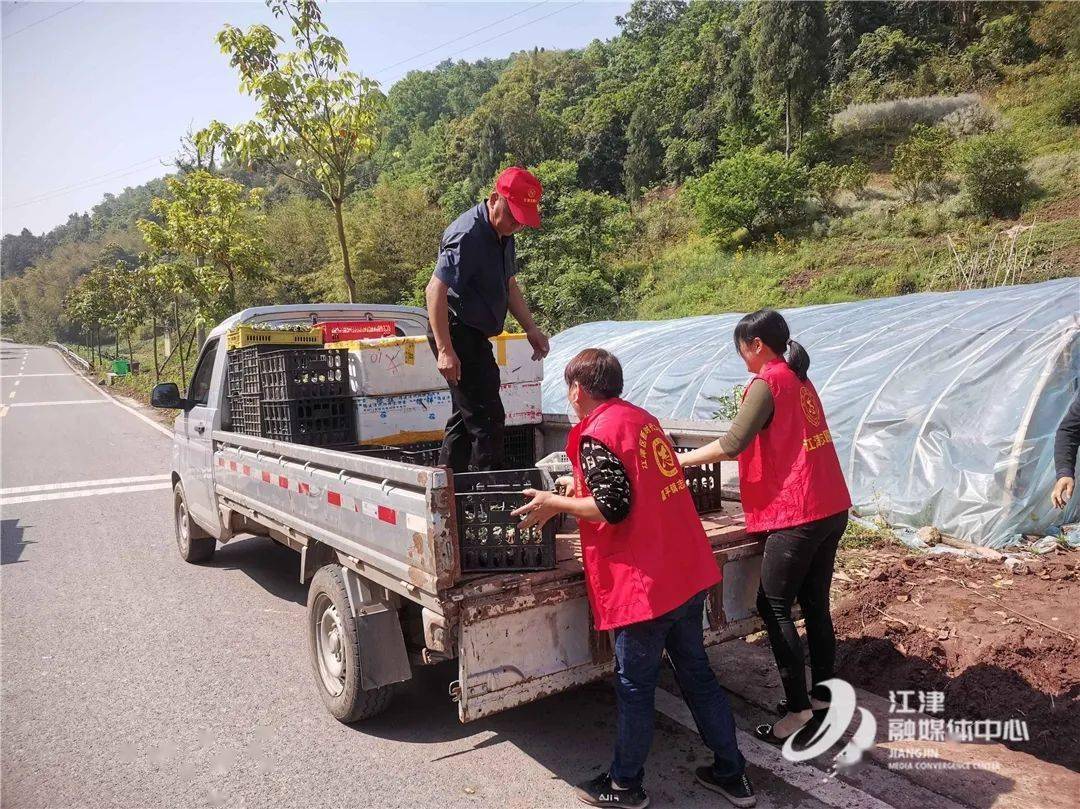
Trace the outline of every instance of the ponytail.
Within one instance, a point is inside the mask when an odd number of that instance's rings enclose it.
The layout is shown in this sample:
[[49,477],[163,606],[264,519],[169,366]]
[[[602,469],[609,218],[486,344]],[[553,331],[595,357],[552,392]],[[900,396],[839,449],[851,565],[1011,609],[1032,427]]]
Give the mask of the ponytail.
[[788,366],[801,382],[805,382],[807,378],[807,373],[810,363],[809,355],[800,343],[789,339],[787,343],[786,362]]
[[742,343],[747,343],[756,338],[762,342],[778,355],[784,357],[788,366],[801,382],[805,382],[810,364],[810,358],[803,346],[790,338],[790,331],[787,322],[779,312],[771,309],[762,309],[746,315],[735,325],[734,338],[737,351]]

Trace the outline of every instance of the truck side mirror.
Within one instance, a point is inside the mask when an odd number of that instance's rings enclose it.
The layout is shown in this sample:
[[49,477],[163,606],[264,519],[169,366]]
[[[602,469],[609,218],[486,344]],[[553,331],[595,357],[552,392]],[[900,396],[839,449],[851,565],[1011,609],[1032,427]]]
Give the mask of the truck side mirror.
[[184,409],[186,404],[185,400],[181,398],[178,387],[176,383],[169,382],[157,384],[152,390],[151,397],[151,406],[156,408],[171,409]]

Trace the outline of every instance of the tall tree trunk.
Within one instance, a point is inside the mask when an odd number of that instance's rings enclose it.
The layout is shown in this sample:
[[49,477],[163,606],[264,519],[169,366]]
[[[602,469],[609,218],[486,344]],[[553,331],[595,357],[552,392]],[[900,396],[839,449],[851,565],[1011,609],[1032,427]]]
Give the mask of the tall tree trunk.
[[129,329],[126,333],[126,340],[128,351],[128,360],[130,364],[133,360],[133,355],[131,339],[131,330]]
[[785,81],[785,158],[790,157],[791,149],[791,96],[790,81]]
[[153,351],[154,361],[155,384],[160,381],[160,371],[158,349],[158,339],[156,321],[156,314],[151,314],[152,328]]
[[348,291],[350,303],[356,303],[356,288],[355,281],[352,275],[348,248],[343,224],[342,201],[339,197],[332,200],[335,217],[337,234],[342,252],[343,264],[343,275]]
[[114,359],[119,358],[119,328],[114,326]]

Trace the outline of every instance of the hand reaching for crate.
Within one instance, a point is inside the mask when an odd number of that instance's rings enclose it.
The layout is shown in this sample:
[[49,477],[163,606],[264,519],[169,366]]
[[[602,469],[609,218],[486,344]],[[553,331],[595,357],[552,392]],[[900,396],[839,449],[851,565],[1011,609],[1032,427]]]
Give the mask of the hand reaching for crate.
[[523,494],[532,500],[513,512],[513,516],[522,517],[521,528],[527,529],[533,526],[543,526],[548,520],[561,513],[570,514],[580,520],[595,522],[603,522],[604,518],[597,506],[594,498],[567,497],[548,491],[540,491],[533,489],[524,489]]

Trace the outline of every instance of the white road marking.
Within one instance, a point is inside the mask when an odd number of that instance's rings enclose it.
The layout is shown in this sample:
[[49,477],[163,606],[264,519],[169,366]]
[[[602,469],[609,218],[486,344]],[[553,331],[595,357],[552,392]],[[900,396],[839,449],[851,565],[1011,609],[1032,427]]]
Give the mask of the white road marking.
[[[52,406],[78,405],[89,404],[98,404],[109,401],[105,399],[88,399],[86,400],[69,400],[36,402],[27,402],[11,404],[10,407],[29,407]],[[14,397],[14,390],[10,396]]]
[[[757,739],[745,731],[737,730],[738,747],[747,761],[770,772],[787,783],[808,793],[811,797],[837,809],[891,809],[891,805],[880,800],[847,783],[831,777],[811,766],[787,761],[779,749]],[[655,706],[656,710],[697,734],[697,728],[690,710],[683,700],[662,688],[657,688],[655,694]]]
[[10,408],[6,405],[2,405],[4,406],[0,406],[0,417],[2,417],[6,415]]
[[21,380],[17,378],[13,384],[13,387],[17,387],[20,383]]
[[58,372],[54,372],[50,373],[37,373],[0,375],[0,379],[6,379],[20,377],[47,377],[70,376],[72,375],[70,373]]
[[[80,373],[72,374],[85,382],[104,400],[112,403],[133,415],[169,438],[173,439],[173,431],[156,422],[138,411],[124,404],[115,398],[104,393],[90,380]],[[69,362],[61,352],[61,356],[67,364],[71,367]]]
[[14,398],[16,393],[13,389],[9,394],[9,398]]
[[10,497],[0,497],[0,507],[23,503],[68,499],[113,494],[125,494],[144,491],[171,489],[171,483],[167,481],[135,485],[65,491],[34,494]]
[[153,481],[169,480],[171,476],[167,474],[149,475],[103,479],[75,481],[4,488],[0,489],[0,496],[83,488],[98,486],[110,486],[118,484],[124,484],[143,483]]

